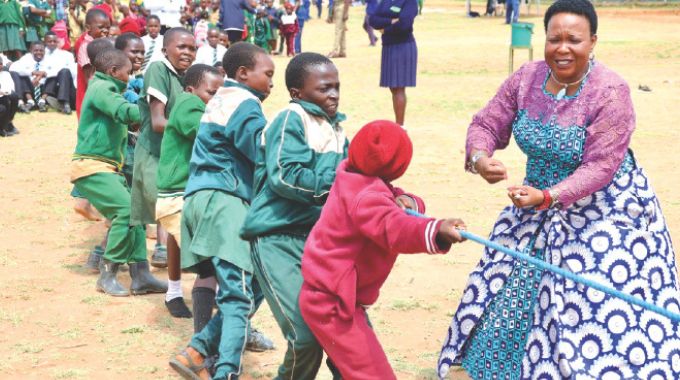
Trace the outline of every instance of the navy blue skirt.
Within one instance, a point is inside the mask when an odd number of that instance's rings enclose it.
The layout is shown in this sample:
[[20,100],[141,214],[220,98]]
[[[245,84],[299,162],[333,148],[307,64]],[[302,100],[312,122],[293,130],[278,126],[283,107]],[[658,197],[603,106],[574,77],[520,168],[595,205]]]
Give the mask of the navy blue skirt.
[[416,83],[417,61],[418,61],[417,46],[415,41],[398,44],[383,45],[382,49],[381,68],[380,86],[392,88],[401,87],[415,87]]

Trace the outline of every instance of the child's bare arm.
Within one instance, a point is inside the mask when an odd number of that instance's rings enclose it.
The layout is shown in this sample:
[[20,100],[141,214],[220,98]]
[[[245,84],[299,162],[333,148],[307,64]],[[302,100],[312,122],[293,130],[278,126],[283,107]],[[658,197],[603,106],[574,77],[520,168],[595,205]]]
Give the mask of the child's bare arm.
[[152,96],[151,95],[150,105],[151,121],[152,131],[159,133],[163,133],[167,122],[165,115],[165,109],[166,105],[164,103]]

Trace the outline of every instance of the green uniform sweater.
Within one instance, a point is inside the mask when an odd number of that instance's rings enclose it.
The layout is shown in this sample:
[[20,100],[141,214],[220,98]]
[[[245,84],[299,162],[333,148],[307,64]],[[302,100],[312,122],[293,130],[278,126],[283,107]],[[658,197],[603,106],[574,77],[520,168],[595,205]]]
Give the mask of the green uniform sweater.
[[302,101],[291,101],[288,107],[281,112],[277,116],[263,132],[262,143],[257,158],[255,174],[255,194],[241,232],[242,238],[250,240],[258,236],[276,233],[308,233],[320,216],[321,207],[325,201],[334,179],[337,166],[347,155],[348,141],[339,123],[345,119],[344,115],[339,113],[332,119],[317,105]]
[[73,159],[94,159],[114,165],[120,170],[124,162],[128,131],[128,124],[140,123],[140,114],[137,105],[127,102],[122,94],[128,84],[100,72],[96,72],[90,81],[84,99],[78,129],[78,139]]
[[157,185],[159,193],[183,193],[189,176],[189,163],[191,158],[193,146],[201,118],[206,108],[205,103],[196,95],[186,92],[179,95],[176,100],[176,105],[171,111],[164,133],[162,141],[157,178]]
[[22,10],[21,6],[18,2],[14,0],[8,1],[0,1],[0,25],[5,24],[13,24],[23,29],[25,25],[24,19],[22,15]]

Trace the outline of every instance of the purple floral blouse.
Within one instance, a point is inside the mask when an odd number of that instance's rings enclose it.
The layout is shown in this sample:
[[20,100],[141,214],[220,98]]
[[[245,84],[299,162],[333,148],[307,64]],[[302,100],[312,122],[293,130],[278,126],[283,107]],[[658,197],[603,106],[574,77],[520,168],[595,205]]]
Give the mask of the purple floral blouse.
[[[566,208],[576,201],[601,189],[612,181],[625,159],[632,162],[632,157],[627,154],[630,139],[635,126],[635,116],[628,86],[624,80],[599,62],[593,62],[591,72],[582,83],[576,94],[557,100],[554,95],[544,90],[550,70],[545,61],[535,61],[524,65],[504,82],[492,100],[474,117],[468,129],[466,145],[466,163],[473,150],[484,150],[491,156],[495,150],[507,147],[512,133],[527,157],[527,184],[541,189],[550,188],[559,192],[558,201]],[[549,181],[531,181],[539,174],[546,174],[542,168],[567,167],[574,166],[563,175],[546,176]],[[531,149],[530,144],[535,144],[537,149]]]

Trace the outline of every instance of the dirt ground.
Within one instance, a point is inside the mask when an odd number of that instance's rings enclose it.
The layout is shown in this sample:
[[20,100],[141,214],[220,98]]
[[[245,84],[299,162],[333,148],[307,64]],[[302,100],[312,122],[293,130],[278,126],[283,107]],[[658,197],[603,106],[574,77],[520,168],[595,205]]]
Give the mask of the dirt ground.
[[[172,319],[165,310],[162,295],[114,298],[95,292],[96,277],[82,270],[88,253],[106,231],[101,223],[87,222],[73,214],[68,178],[69,162],[76,140],[76,119],[53,112],[18,116],[15,122],[22,134],[0,141],[0,378],[113,379],[177,378],[167,365],[168,358],[186,345],[192,333],[191,320]],[[442,0],[427,0],[424,15],[418,18],[415,27],[419,50],[418,88],[408,90],[407,124],[416,148],[412,166],[397,184],[424,197],[430,215],[464,217],[473,233],[487,235],[500,209],[507,204],[504,187],[521,182],[524,159],[515,145],[498,154],[510,169],[510,180],[492,187],[462,170],[465,132],[472,115],[488,101],[508,73],[508,50],[510,31],[501,18],[463,18],[462,4]],[[680,197],[678,193],[680,131],[677,127],[680,116],[680,14],[677,9],[604,9],[600,13],[599,41],[595,50],[598,59],[628,80],[637,114],[637,129],[631,144],[640,163],[646,168],[659,197],[675,242],[680,241]],[[400,379],[433,378],[439,350],[469,272],[480,258],[481,246],[466,242],[445,256],[414,255],[401,257],[370,314],[379,337]],[[337,60],[342,82],[341,110],[349,115],[345,126],[351,136],[367,120],[392,117],[389,91],[378,88],[380,47],[371,48],[361,27],[363,8],[351,9],[348,36],[348,58]],[[278,350],[262,354],[247,353],[243,379],[272,378],[286,346],[265,304],[253,323],[275,341]],[[316,18],[305,25],[303,49],[327,54],[332,48],[333,27]],[[277,57],[276,87],[265,105],[266,115],[273,116],[287,101],[283,74],[288,59]],[[541,59],[544,36],[541,17],[521,17],[535,24],[534,59]],[[189,298],[193,275],[184,275],[184,292]],[[527,51],[518,51],[515,68],[527,59]],[[453,371],[452,378],[467,379],[462,371]],[[638,91],[638,85],[649,85],[651,92]],[[318,378],[330,377],[324,368]],[[128,284],[127,274],[119,275]],[[155,271],[164,278],[166,271]]]

